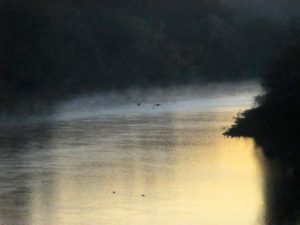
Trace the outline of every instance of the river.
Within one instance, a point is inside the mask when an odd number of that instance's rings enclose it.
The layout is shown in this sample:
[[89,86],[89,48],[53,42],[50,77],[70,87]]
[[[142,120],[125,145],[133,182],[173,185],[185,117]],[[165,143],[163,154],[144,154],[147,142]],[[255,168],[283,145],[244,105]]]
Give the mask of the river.
[[[255,145],[252,139],[234,139],[222,137],[222,132],[233,123],[236,113],[252,106],[254,96],[260,91],[257,84],[248,83],[235,88],[235,84],[224,90],[216,84],[204,90],[199,86],[191,95],[186,90],[165,93],[162,89],[154,95],[137,99],[127,97],[136,93],[127,94],[126,99],[120,103],[98,105],[97,99],[104,100],[107,96],[88,96],[62,104],[53,115],[46,119],[27,120],[16,123],[1,123],[0,142],[0,224],[11,225],[139,225],[264,225],[265,211],[264,183],[265,185],[264,159],[260,151]],[[121,97],[111,96],[109,102]]]

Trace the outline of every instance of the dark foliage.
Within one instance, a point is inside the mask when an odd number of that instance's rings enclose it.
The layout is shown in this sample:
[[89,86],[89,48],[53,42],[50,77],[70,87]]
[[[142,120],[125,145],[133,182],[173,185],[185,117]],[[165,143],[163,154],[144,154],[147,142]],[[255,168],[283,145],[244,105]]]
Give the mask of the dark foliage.
[[270,67],[269,71],[263,79],[262,84],[266,92],[264,95],[257,98],[258,107],[247,111],[238,116],[235,123],[225,134],[231,136],[243,136],[254,137],[257,143],[264,147],[264,151],[268,156],[291,160],[296,156],[300,156],[300,144],[299,140],[300,134],[299,128],[300,122],[299,116],[300,112],[300,42],[283,51],[281,55]]
[[293,27],[298,23],[291,20],[283,26],[276,24],[270,20],[249,19],[243,23],[235,17],[234,12],[215,1],[195,0],[145,1],[130,0],[98,1],[94,0],[80,1],[73,0],[57,1],[16,1],[0,2],[0,111],[34,110],[34,106],[49,105],[54,101],[85,92],[112,89],[122,89],[134,86],[162,86],[209,80],[217,81],[243,79],[255,76],[261,71],[269,54],[275,54],[296,36]]
[[293,225],[299,224],[300,212],[300,133],[299,127],[300,125],[300,91],[300,42],[283,51],[280,57],[271,64],[269,69],[263,79],[262,84],[266,92],[264,95],[257,97],[257,108],[249,110],[239,115],[234,124],[224,135],[235,137],[244,136],[249,137],[253,137],[256,143],[262,150],[266,158],[265,166],[266,168],[265,186],[266,216],[265,214],[266,224],[272,225],[274,224]]

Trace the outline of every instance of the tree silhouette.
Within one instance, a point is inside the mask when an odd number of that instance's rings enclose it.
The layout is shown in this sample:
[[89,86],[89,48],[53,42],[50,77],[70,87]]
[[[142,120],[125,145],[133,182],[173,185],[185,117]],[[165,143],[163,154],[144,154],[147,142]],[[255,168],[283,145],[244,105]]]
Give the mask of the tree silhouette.
[[[299,42],[284,50],[278,59],[271,64],[267,73],[263,78],[262,84],[265,90],[265,94],[257,97],[257,107],[246,111],[237,117],[235,124],[224,134],[231,136],[241,136],[254,137],[258,144],[263,145],[267,154],[271,156],[294,155],[299,155],[300,152],[298,148],[300,146],[298,142],[300,133],[299,131],[300,119],[299,121],[300,109],[300,42]],[[287,143],[290,143],[288,148],[284,147]],[[277,143],[281,143],[281,147],[277,146]],[[280,142],[275,140],[281,140]]]

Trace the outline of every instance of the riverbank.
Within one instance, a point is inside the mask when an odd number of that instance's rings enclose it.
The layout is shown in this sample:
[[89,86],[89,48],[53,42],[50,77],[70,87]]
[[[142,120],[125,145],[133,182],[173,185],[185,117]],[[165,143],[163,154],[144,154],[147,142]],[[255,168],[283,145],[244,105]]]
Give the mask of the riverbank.
[[237,117],[235,122],[224,134],[225,136],[232,137],[253,137],[257,145],[261,146],[266,156],[270,158],[274,158],[286,161],[297,161],[300,157],[300,143],[299,138],[300,134],[299,129],[299,121],[298,117],[300,112],[296,105],[290,105],[287,107],[280,107],[273,105],[264,105],[244,112]]
[[300,141],[298,140],[300,136],[300,122],[299,118],[300,112],[300,105],[299,101],[300,97],[299,89],[300,79],[300,42],[283,51],[278,59],[274,60],[268,71],[264,76],[262,82],[262,86],[266,94],[256,97],[257,107],[246,111],[238,115],[233,125],[224,134],[225,136],[236,137],[250,137],[254,138],[257,144],[262,145],[263,149],[267,156],[284,160],[299,161],[300,157]]

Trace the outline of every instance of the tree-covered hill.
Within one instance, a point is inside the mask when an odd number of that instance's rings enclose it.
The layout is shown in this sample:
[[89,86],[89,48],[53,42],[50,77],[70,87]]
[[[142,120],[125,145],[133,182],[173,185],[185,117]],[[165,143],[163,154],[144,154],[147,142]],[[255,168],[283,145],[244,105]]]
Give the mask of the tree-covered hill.
[[113,89],[122,89],[137,86],[162,86],[195,82],[233,80],[259,77],[269,56],[275,54],[286,45],[293,41],[298,31],[298,18],[289,18],[284,24],[267,18],[261,18],[256,16],[240,17],[240,12],[217,1],[197,0],[142,0],[122,0],[106,1],[88,0],[84,1],[68,0],[63,1],[37,0],[21,1],[13,0],[0,3],[0,109],[11,111],[12,109],[19,110],[19,105],[30,108],[33,103],[47,103],[83,92]]
[[265,151],[268,156],[283,158],[287,157],[289,160],[293,159],[299,162],[300,157],[300,144],[299,140],[300,134],[300,118],[299,120],[300,111],[300,41],[296,44],[291,46],[283,51],[279,58],[271,64],[269,69],[263,78],[262,84],[265,90],[265,94],[257,97],[257,107],[244,112],[236,119],[236,123],[224,134],[231,136],[243,136],[255,138],[258,144],[263,146]]

